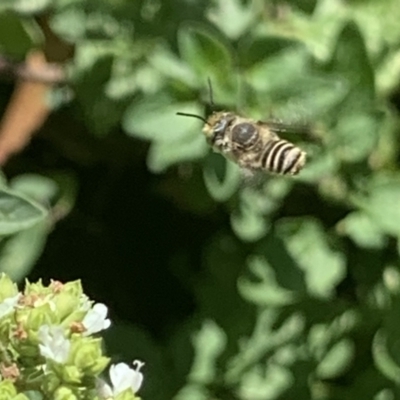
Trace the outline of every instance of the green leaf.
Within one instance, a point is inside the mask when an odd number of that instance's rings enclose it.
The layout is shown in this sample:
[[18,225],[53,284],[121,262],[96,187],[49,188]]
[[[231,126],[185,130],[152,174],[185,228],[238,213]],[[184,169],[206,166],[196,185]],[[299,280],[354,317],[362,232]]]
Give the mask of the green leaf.
[[193,339],[194,348],[195,352],[195,356],[189,376],[190,381],[206,385],[212,382],[217,372],[217,361],[226,347],[227,339],[225,332],[214,322],[209,320],[204,322],[200,331],[196,333]]
[[282,199],[290,189],[290,186],[286,180],[279,181],[269,177],[260,176],[260,180],[262,179],[266,180],[263,190],[253,189],[250,185],[242,189],[239,194],[239,208],[231,213],[231,224],[234,231],[243,241],[255,241],[261,239],[267,232],[270,228],[270,223],[267,217],[278,208]]
[[[43,394],[41,391],[37,390],[28,390],[23,392],[23,395],[28,396],[26,397],[30,400],[43,400]],[[18,399],[19,394],[16,399],[17,400],[19,400]],[[25,400],[25,398],[24,398],[20,400]]]
[[14,9],[18,12],[26,14],[33,14],[42,12],[46,10],[46,8],[50,6],[52,2],[51,0],[15,0],[14,5]]
[[189,383],[179,390],[179,392],[174,396],[173,400],[209,400],[210,396],[210,394],[208,390],[201,385],[199,385],[195,383],[191,384]]
[[262,238],[267,233],[270,228],[270,223],[266,220],[264,216],[251,207],[241,206],[240,211],[231,213],[231,222],[232,228],[235,233],[242,241],[249,242],[253,242],[258,240]]
[[304,280],[304,274],[298,267],[296,261],[287,249],[284,240],[274,234],[270,233],[262,240],[259,243],[255,250],[255,254],[259,255],[263,259],[274,269],[275,278],[279,287],[292,292],[296,292],[299,294],[304,295],[306,288]]
[[343,29],[338,39],[333,57],[328,68],[333,73],[341,76],[347,80],[351,91],[344,106],[345,112],[351,114],[357,111],[363,112],[370,107],[375,98],[375,93],[374,72],[365,47],[363,38],[359,32],[357,26],[353,23],[348,23]]
[[[113,74],[110,80],[105,87],[107,96],[112,100],[127,101],[131,99],[133,94],[140,92],[144,93],[149,96],[153,94],[159,95],[164,89],[165,79],[159,71],[148,63],[144,63],[140,65],[128,66],[127,63],[132,61],[128,61],[120,63],[123,65],[116,67],[126,70],[123,74]],[[121,55],[115,54],[116,62]]]
[[310,14],[312,14],[314,10],[318,3],[318,0],[292,0],[291,3],[294,6],[298,9],[305,13]]
[[400,51],[396,48],[389,53],[378,67],[376,70],[376,85],[377,91],[379,96],[383,98],[388,96],[396,90],[398,83],[400,79]]
[[[23,21],[14,14],[10,13],[0,14],[0,48],[3,53],[20,58],[25,57],[26,53],[33,47],[34,43],[23,23]],[[33,32],[35,29],[35,25],[30,28]]]
[[342,102],[349,91],[349,89],[345,82],[329,75],[323,76],[315,74],[311,75],[298,77],[291,87],[289,86],[283,88],[281,93],[271,93],[273,101],[271,108],[274,118],[283,119],[287,122],[292,122],[296,124],[297,120],[302,121],[330,121],[332,118],[332,112],[335,112],[336,106]]
[[322,361],[319,364],[316,370],[317,375],[322,379],[333,379],[343,374],[350,363],[354,355],[355,345],[348,339],[343,339],[334,345],[324,357]]
[[57,184],[54,180],[44,176],[35,174],[23,174],[15,177],[10,181],[10,187],[14,190],[24,194],[42,203],[50,202],[58,194],[59,188]]
[[181,140],[198,138],[205,142],[205,138],[201,131],[203,125],[198,119],[180,116],[176,115],[177,112],[182,112],[195,114],[201,116],[202,112],[196,103],[177,103],[169,99],[157,97],[157,98],[150,97],[141,102],[135,102],[131,104],[126,111],[122,123],[124,128],[127,133],[133,136],[148,140],[154,140],[158,142],[167,142],[169,145],[176,144]]
[[1,172],[0,170],[0,188],[7,188],[8,186],[8,182],[7,178],[2,170]]
[[372,346],[373,355],[376,365],[387,378],[397,383],[400,381],[399,375],[400,367],[400,344],[399,339],[400,329],[400,325],[398,317],[400,309],[400,300],[399,296],[392,296],[391,302],[391,306],[387,311],[378,331],[376,332]]
[[283,199],[291,189],[292,183],[289,179],[279,178],[276,179],[263,173],[247,177],[248,181],[246,182],[245,172],[240,171],[242,174],[243,186],[239,192],[238,206],[231,212],[231,226],[236,235],[242,240],[246,242],[253,242],[262,238],[270,230],[271,226],[269,218],[280,206]]
[[[339,2],[335,1],[316,0],[318,3],[312,16],[306,15],[302,12],[298,12],[298,6],[298,1],[291,2],[289,8],[285,7],[282,3],[273,3],[277,5],[271,7],[271,11],[267,22],[258,27],[257,31],[269,34],[272,33],[287,38],[293,38],[304,43],[318,59],[323,60],[327,59],[330,55],[337,38],[338,31],[348,19],[346,6]],[[306,0],[299,0],[303,4],[299,8],[303,8]]]
[[400,18],[400,12],[397,0],[387,0],[379,1],[376,0],[372,1],[354,1],[350,4],[352,16],[357,23],[366,40],[367,46],[372,53],[378,54],[386,46],[392,47],[396,46],[400,38],[400,28],[398,22]]
[[238,0],[221,0],[212,3],[213,7],[210,8],[208,15],[210,20],[228,37],[232,39],[238,39],[250,26],[256,16],[254,7],[252,7],[251,3],[245,4]]
[[307,162],[305,167],[296,179],[303,182],[315,182],[322,181],[325,185],[328,180],[328,176],[334,176],[339,167],[339,162],[332,152],[325,151],[321,154],[315,154],[307,152]]
[[316,296],[323,298],[328,298],[332,296],[337,285],[345,277],[346,271],[346,262],[343,254],[334,250],[329,246],[326,233],[320,222],[309,219],[292,219],[294,220],[280,221],[276,226],[278,234],[286,244],[291,255],[305,275],[305,280],[310,294]]
[[253,87],[256,92],[267,92],[271,94],[274,92],[281,93],[287,90],[292,90],[296,85],[298,79],[302,77],[307,69],[307,65],[309,60],[309,56],[303,47],[295,46],[283,50],[253,65],[246,72],[247,82]]
[[288,368],[272,362],[273,363],[267,363],[267,366],[259,365],[253,366],[243,374],[240,384],[239,392],[241,397],[239,398],[256,400],[273,399],[283,398],[286,390],[289,389],[292,384],[292,374]]
[[239,278],[238,285],[239,292],[246,300],[256,304],[259,306],[269,307],[276,306],[281,306],[292,303],[294,299],[294,294],[293,292],[281,287],[276,280],[275,271],[263,257],[251,257],[248,262],[248,267],[252,275],[250,279],[243,276]]
[[[27,276],[44,249],[47,237],[51,229],[51,222],[44,218],[33,226],[17,233],[10,237],[4,238],[0,245],[0,261],[1,271],[6,273],[14,280],[19,281]],[[58,185],[51,179],[40,175],[32,174],[24,174],[13,178],[10,182],[10,186],[15,192],[26,195],[42,204],[49,204],[57,195],[59,190]]]
[[43,220],[29,228],[19,232],[12,236],[4,239],[0,244],[0,267],[1,271],[7,274],[12,279],[16,281],[20,281],[27,276],[41,254],[45,246],[47,237],[50,231],[50,226],[47,220]]
[[[218,321],[219,325],[229,332],[231,337],[237,337],[243,335],[245,331],[244,328],[252,325],[254,316],[252,305],[243,301],[237,290],[237,279],[239,272],[243,270],[243,266],[245,261],[245,255],[239,241],[229,232],[229,234],[215,234],[209,242],[210,244],[204,248],[202,258],[205,268],[203,275],[205,279],[196,280],[192,281],[194,291],[196,298],[196,302],[199,306],[200,310],[205,313],[208,317]],[[229,312],[234,309],[234,313]],[[241,320],[240,324],[236,323]]]
[[216,81],[220,84],[231,84],[231,78],[233,74],[233,65],[232,56],[226,45],[209,32],[202,26],[192,24],[192,26],[185,25],[178,31],[178,42],[181,56],[199,76],[201,81],[205,80],[207,77],[211,77],[212,81]]
[[366,213],[374,224],[379,227],[382,231],[395,236],[400,235],[400,178],[395,177],[391,178],[386,178],[377,176],[370,184],[367,190],[369,194],[365,197],[353,197],[353,203]]
[[78,41],[80,39],[84,38],[85,34],[88,17],[84,9],[81,4],[72,5],[72,6],[63,8],[53,15],[50,21],[52,30],[62,37],[69,41],[73,43]]
[[0,12],[7,11],[11,10],[14,3],[14,0],[3,0],[0,4]]
[[0,235],[8,235],[19,232],[19,231],[30,228],[45,218],[46,214],[46,210],[38,204],[10,190],[0,189]]
[[368,114],[363,113],[357,114],[352,114],[348,113],[340,118],[337,125],[332,133],[331,138],[330,145],[334,147],[339,157],[343,160],[349,162],[355,162],[363,160],[372,153],[373,149],[377,147],[379,130],[381,123],[381,118]]
[[[248,69],[257,68],[258,63],[264,64],[265,68],[270,59],[273,63],[274,57],[279,57],[281,52],[283,54],[287,51],[289,52],[298,46],[300,42],[276,36],[262,36],[260,37],[244,37],[239,43],[238,56],[241,67],[246,70]],[[286,65],[282,65],[283,69]]]
[[157,141],[152,144],[148,153],[147,164],[150,170],[156,173],[162,172],[170,166],[184,161],[191,161],[202,158],[208,152],[208,147],[203,136],[194,132],[189,132],[190,136],[173,141]]
[[193,87],[198,87],[192,83],[196,82],[196,77],[192,70],[180,59],[167,48],[164,46],[159,46],[152,53],[149,58],[149,63],[162,74],[185,83],[187,85]]
[[203,174],[205,185],[212,198],[220,202],[228,200],[236,191],[238,189],[241,179],[241,173],[239,167],[232,162],[227,160],[220,154],[214,153],[210,153],[209,157],[206,160],[203,170]]
[[253,88],[254,94],[248,97],[249,102],[253,102],[259,110],[262,104],[264,115],[260,115],[261,119],[267,118],[267,111],[274,118],[296,123],[300,120],[307,123],[311,121],[332,118],[332,111],[348,95],[350,86],[345,78],[333,72],[320,72],[313,67],[309,52],[303,46],[289,46],[266,57],[248,68],[246,72],[246,82]]
[[386,388],[381,390],[375,395],[374,400],[393,400],[395,397],[393,390]]
[[106,85],[110,80],[112,74],[113,58],[110,54],[106,55],[99,55],[91,66],[84,70],[82,74],[77,78],[75,88],[76,96],[82,107],[84,115],[86,119],[86,123],[91,125],[92,130],[99,135],[106,135],[111,129],[111,128],[118,124],[126,104],[123,100],[118,101],[107,96],[106,89]]
[[[266,356],[272,353],[273,350],[280,349],[286,344],[295,341],[301,334],[304,329],[304,318],[299,314],[290,316],[276,329],[276,325],[279,315],[276,309],[268,307],[264,309],[260,309],[252,334],[244,341],[240,347],[240,351],[230,360],[227,366],[226,379],[227,383],[235,383],[242,380],[249,369],[254,366],[265,365]],[[297,357],[296,351],[293,347],[285,352],[290,354],[293,358]],[[259,382],[263,386],[269,383],[264,374]],[[248,396],[243,397],[251,399],[254,397]],[[275,387],[274,382],[271,387]]]
[[400,384],[400,368],[399,364],[394,361],[387,348],[387,336],[385,331],[382,329],[376,332],[372,346],[372,353],[374,360],[376,366],[383,375],[390,380],[396,383],[396,384]]
[[359,246],[361,247],[378,249],[383,247],[387,241],[386,238],[379,227],[368,215],[363,212],[352,212],[339,222],[338,227],[339,232],[348,236]]

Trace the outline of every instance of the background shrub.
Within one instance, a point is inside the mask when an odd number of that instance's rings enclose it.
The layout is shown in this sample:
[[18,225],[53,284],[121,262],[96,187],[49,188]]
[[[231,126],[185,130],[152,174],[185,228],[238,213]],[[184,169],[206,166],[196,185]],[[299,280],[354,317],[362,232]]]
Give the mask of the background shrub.
[[[1,80],[0,108],[9,112],[15,80],[25,76],[21,66],[28,65],[28,78],[43,88],[52,111],[46,121],[22,152],[35,127],[23,129],[23,144],[14,150],[0,137],[5,176],[0,186],[0,269],[16,279],[56,278],[62,280],[81,279],[88,295],[109,305],[114,324],[105,338],[109,352],[117,359],[141,358],[146,361],[143,399],[203,399],[256,400],[279,399],[393,399],[398,397],[400,378],[400,276],[399,272],[400,198],[398,88],[400,73],[400,8],[395,0],[342,1],[330,0],[265,1],[217,0],[211,2],[183,0],[90,1],[68,0],[6,0],[0,4],[0,75],[13,80]],[[268,176],[256,185],[245,183],[237,167],[209,149],[201,132],[201,121],[175,116],[177,111],[206,115],[209,98],[207,78],[212,82],[215,103],[254,118],[283,120],[288,123],[309,125],[315,137],[294,137],[309,154],[307,166],[296,179]],[[51,64],[42,64],[45,71],[37,77],[24,59],[31,49],[41,49],[48,61],[65,66],[65,78],[50,79]],[[28,120],[29,111],[45,98],[29,96],[16,121]]]

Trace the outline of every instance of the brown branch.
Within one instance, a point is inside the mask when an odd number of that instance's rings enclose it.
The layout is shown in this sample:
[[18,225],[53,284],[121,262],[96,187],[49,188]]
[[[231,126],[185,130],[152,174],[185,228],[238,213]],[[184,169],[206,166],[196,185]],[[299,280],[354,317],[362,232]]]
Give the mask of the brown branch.
[[46,101],[46,97],[50,89],[56,84],[65,83],[67,79],[62,65],[68,60],[72,58],[74,53],[74,45],[65,41],[57,36],[51,29],[48,22],[48,15],[36,16],[36,21],[42,30],[44,38],[44,45],[42,50],[33,52],[29,55],[24,63],[15,63],[0,54],[0,76],[11,78],[17,81],[14,91],[0,123],[0,166],[4,164],[12,155],[22,150],[29,142],[33,134],[41,127],[48,117],[51,111]]
[[[46,103],[46,95],[52,84],[44,82],[18,79],[15,89],[3,116],[0,122],[0,165],[4,164],[12,154],[19,152],[30,140],[33,133],[38,130],[47,118],[50,112],[49,106]],[[29,55],[27,59],[27,64],[31,70],[39,70],[42,65],[46,65],[46,61],[42,53],[38,51]]]
[[4,77],[7,79],[15,79],[48,84],[60,84],[66,82],[66,75],[64,69],[59,65],[55,63],[44,63],[38,64],[18,63],[14,62],[2,55],[0,55],[0,77]]

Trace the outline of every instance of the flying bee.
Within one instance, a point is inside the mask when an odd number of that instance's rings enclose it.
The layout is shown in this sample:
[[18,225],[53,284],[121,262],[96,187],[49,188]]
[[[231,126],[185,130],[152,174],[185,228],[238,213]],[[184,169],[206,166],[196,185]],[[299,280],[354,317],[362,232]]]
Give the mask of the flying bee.
[[[292,143],[279,137],[279,133],[297,131],[292,126],[278,122],[264,122],[242,117],[233,112],[225,111],[215,111],[207,119],[198,115],[178,112],[178,115],[198,118],[205,123],[203,130],[207,141],[213,149],[238,164],[241,168],[253,172],[261,171],[285,175],[295,175],[299,173],[306,163],[306,153]],[[210,84],[210,95],[212,104],[212,93]]]
[[235,162],[242,168],[252,171],[262,171],[285,175],[297,175],[306,163],[306,153],[292,143],[279,137],[277,133],[289,131],[288,125],[282,124],[278,122],[268,122],[258,121],[242,117],[232,112],[223,112],[215,112],[207,119],[194,114],[178,113],[178,115],[189,116],[202,119],[205,123],[203,129],[207,142],[211,145],[213,149],[219,152],[229,159]]

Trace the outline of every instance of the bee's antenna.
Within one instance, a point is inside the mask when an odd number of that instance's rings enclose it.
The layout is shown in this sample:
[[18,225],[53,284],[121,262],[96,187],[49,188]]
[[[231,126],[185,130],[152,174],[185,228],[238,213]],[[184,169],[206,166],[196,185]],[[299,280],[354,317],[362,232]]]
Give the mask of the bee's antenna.
[[[188,113],[178,112],[175,114],[182,116],[184,116],[196,118],[202,120],[205,124],[209,125],[207,119],[199,115]],[[212,109],[216,107],[215,106],[213,99],[213,92],[212,88],[211,79],[209,78],[206,80],[208,81],[209,91],[210,101],[210,105]]]
[[215,106],[213,98],[213,92],[212,87],[211,80],[208,76],[208,80],[207,78],[209,88],[210,104],[211,108],[214,109],[215,107]]
[[178,112],[175,114],[182,116],[193,117],[201,120],[207,124],[208,124],[207,120],[203,117],[199,115],[187,113],[179,112]]

